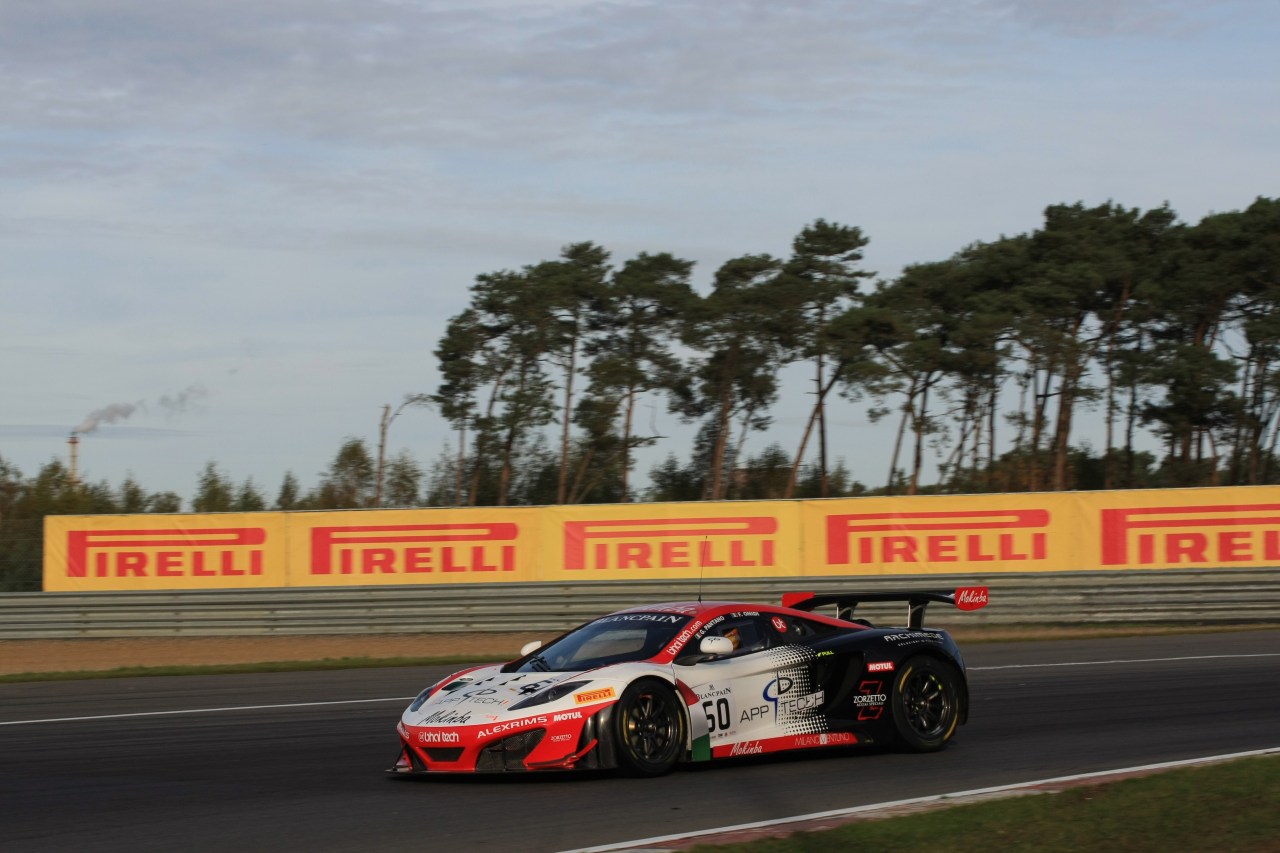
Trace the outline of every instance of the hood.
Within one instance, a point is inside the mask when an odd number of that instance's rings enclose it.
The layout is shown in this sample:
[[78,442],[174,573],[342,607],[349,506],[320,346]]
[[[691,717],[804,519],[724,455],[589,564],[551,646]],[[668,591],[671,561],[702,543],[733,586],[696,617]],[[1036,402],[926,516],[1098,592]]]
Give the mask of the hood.
[[418,727],[490,725],[500,721],[523,718],[548,712],[574,712],[577,718],[618,700],[628,685],[638,677],[652,674],[671,681],[670,669],[643,662],[629,662],[583,671],[561,672],[503,672],[500,664],[469,671],[445,681],[439,688],[428,688],[411,703],[402,716],[403,725]]
[[593,704],[615,698],[618,694],[616,687],[596,684],[602,672],[504,673],[498,665],[472,671],[448,681],[429,695],[420,695],[403,714],[403,723],[413,726],[454,726],[492,723],[504,719],[529,715],[553,707]]

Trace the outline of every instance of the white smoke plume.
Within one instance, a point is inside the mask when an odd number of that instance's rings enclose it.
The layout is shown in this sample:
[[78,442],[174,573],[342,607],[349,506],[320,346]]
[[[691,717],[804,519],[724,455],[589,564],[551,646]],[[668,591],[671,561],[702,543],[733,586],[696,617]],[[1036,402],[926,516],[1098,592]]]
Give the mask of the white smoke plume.
[[[145,402],[141,401],[136,403],[114,403],[89,413],[79,425],[72,432],[76,435],[84,435],[96,431],[101,425],[121,422],[140,412],[146,412],[149,408]],[[207,396],[207,391],[201,384],[194,384],[174,394],[164,394],[154,404],[171,416],[189,411],[197,402]]]

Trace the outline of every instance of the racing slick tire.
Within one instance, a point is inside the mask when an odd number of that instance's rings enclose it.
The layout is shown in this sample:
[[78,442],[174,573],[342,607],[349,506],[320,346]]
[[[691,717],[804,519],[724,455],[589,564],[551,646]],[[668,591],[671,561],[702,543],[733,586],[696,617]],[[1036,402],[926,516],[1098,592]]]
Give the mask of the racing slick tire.
[[960,695],[957,673],[951,666],[928,656],[914,656],[902,664],[894,683],[891,700],[893,719],[900,744],[911,752],[932,752],[944,748],[956,730],[960,716]]
[[613,716],[615,749],[619,771],[624,775],[636,777],[658,776],[670,772],[685,753],[687,725],[680,700],[671,688],[657,679],[643,679],[628,686],[615,707]]

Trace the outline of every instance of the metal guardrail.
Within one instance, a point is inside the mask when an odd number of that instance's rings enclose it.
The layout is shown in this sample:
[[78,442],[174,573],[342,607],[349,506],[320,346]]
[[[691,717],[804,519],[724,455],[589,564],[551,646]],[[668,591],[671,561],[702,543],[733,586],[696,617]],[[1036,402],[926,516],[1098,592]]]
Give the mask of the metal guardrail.
[[[545,583],[160,592],[27,593],[0,594],[0,639],[310,635],[429,633],[558,632],[600,614],[645,603],[702,598],[706,600],[778,601],[784,591],[890,590],[983,585],[991,587],[990,607],[962,615],[939,607],[930,611],[927,624],[945,626],[1161,624],[1186,625],[1280,624],[1280,572],[1279,568],[1017,574],[713,580],[607,581],[566,584]],[[882,624],[903,624],[901,607],[865,605],[858,613]]]

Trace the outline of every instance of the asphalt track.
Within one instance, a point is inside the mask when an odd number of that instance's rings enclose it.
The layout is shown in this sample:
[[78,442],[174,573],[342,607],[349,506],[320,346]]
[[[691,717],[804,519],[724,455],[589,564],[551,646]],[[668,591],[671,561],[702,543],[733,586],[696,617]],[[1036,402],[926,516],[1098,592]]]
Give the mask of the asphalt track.
[[353,851],[436,848],[465,851],[558,851],[1052,777],[1280,746],[1280,631],[971,646],[966,651],[974,700],[970,721],[946,751],[930,756],[852,750],[783,758],[748,758],[648,781],[575,774],[388,780],[382,772],[397,752],[393,725],[408,697],[448,668],[99,680],[0,685],[0,843],[5,851]]

